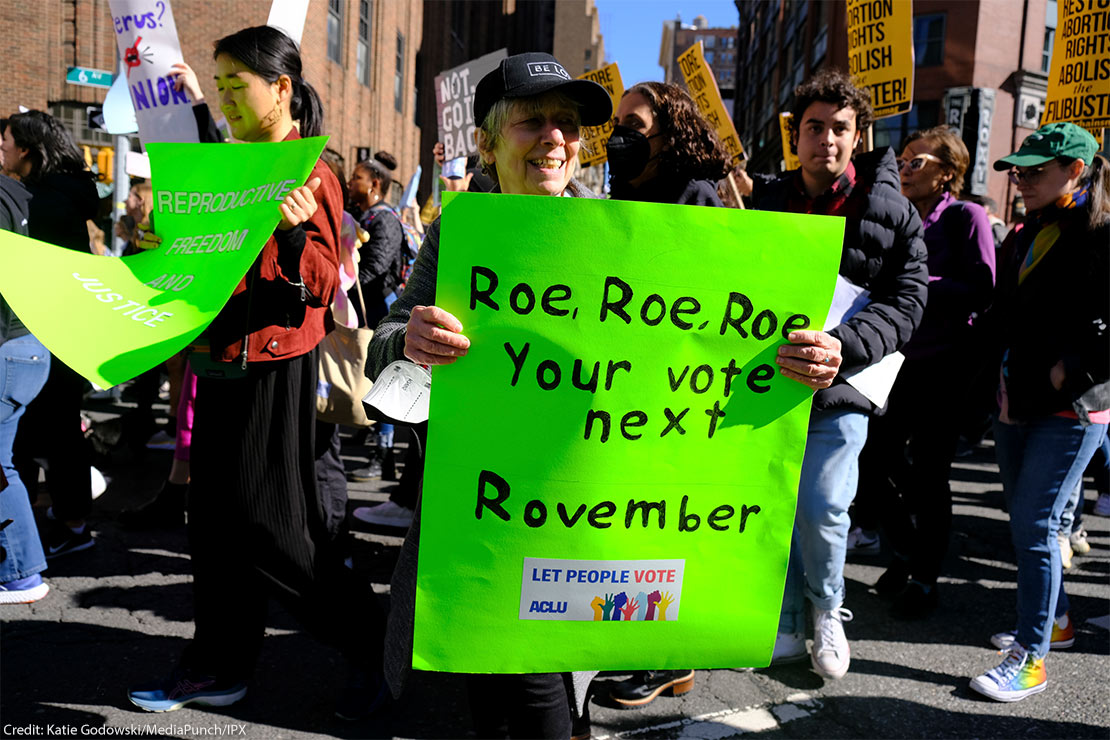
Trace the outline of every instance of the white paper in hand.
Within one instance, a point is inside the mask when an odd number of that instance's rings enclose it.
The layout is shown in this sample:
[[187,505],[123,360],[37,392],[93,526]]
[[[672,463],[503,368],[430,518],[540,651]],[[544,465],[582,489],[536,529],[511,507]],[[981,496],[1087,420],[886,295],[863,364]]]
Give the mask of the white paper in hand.
[[387,366],[378,377],[369,393],[363,398],[363,403],[372,406],[385,416],[397,422],[413,424],[428,421],[431,378],[429,371],[422,366],[406,361],[396,361]]

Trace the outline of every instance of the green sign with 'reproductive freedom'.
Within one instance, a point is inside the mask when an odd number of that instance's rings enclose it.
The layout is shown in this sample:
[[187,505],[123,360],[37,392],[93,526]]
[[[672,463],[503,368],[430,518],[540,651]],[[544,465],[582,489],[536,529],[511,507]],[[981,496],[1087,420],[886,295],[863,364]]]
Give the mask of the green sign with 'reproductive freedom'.
[[472,345],[468,355],[451,365],[434,367],[420,540],[413,665],[417,669],[462,672],[532,672],[761,666],[769,662],[777,627],[812,392],[777,373],[774,357],[791,329],[820,329],[828,312],[841,254],[843,219],[727,209],[534,196],[451,194],[443,214],[436,304],[458,317]]
[[119,259],[72,251],[0,230],[0,292],[34,335],[57,357],[99,387],[107,388],[134,377],[183,349],[215,318],[280,221],[279,205],[290,190],[305,183],[328,138],[318,137],[287,142],[233,145],[149,143],[154,192],[153,225],[163,244],[157,249]]

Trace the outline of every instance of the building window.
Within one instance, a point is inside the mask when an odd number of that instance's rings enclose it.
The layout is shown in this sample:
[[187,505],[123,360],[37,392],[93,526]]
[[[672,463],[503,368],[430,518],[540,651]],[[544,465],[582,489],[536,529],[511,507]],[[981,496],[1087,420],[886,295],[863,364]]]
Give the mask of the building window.
[[715,45],[715,40],[716,40],[714,36],[710,35],[705,38],[705,48],[709,49],[713,49]]
[[915,101],[911,110],[907,113],[878,120],[874,122],[874,148],[879,149],[886,146],[894,148],[896,153],[900,151],[901,144],[907,135],[913,131],[926,129],[937,125],[940,121],[940,101]]
[[706,51],[704,55],[705,57],[706,64],[713,65],[715,56],[713,51]]
[[913,37],[914,41],[915,66],[921,67],[942,65],[944,56],[945,14],[931,14],[914,17]]
[[366,86],[370,85],[369,53],[371,20],[370,13],[370,0],[359,0],[359,11],[358,34],[356,62],[357,68],[357,77],[360,83]]
[[329,0],[329,6],[327,22],[327,54],[329,59],[342,65],[342,37],[343,15],[343,0]]
[[403,34],[398,32],[397,37],[395,69],[394,96],[395,110],[400,113],[403,112],[404,96],[403,88],[404,82],[404,46],[405,42]]
[[[105,131],[90,129],[88,125],[88,118],[85,104],[59,103],[52,103],[50,107],[50,114],[60,122],[69,132],[77,145],[103,146],[112,147],[114,143],[114,137]],[[107,176],[110,180],[113,174],[109,172]]]
[[1045,27],[1043,46],[1041,70],[1043,73],[1048,74],[1050,70],[1051,59],[1054,46],[1055,31],[1057,23],[1057,0],[1049,0],[1046,5]]

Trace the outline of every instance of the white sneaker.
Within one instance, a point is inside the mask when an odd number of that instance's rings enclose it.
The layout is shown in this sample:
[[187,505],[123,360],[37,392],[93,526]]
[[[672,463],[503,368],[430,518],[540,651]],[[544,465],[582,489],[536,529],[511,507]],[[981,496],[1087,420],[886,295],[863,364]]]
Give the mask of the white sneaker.
[[855,527],[850,530],[847,540],[847,550],[849,553],[870,554],[876,554],[880,552],[880,540],[878,532],[871,530],[866,530],[860,527]]
[[807,654],[806,643],[803,633],[780,633],[777,636],[771,660],[771,665],[787,664],[803,660]]
[[830,679],[840,679],[847,673],[850,662],[850,649],[842,624],[853,619],[853,613],[847,609],[840,607],[830,610],[824,610],[813,607],[814,639],[811,651],[811,662],[815,671],[824,677]]
[[412,523],[414,515],[414,510],[400,506],[391,501],[387,501],[383,503],[368,507],[359,507],[354,510],[353,515],[356,519],[369,524],[407,529]]
[[1090,552],[1090,545],[1087,538],[1087,533],[1085,529],[1081,529],[1070,534],[1070,541],[1071,547],[1074,553],[1084,555]]
[[1110,493],[1100,493],[1093,510],[1093,514],[1106,517],[1110,517]]
[[[786,633],[778,632],[769,667],[789,664],[804,660],[807,654],[804,633]],[[751,667],[744,667],[739,670],[749,671],[756,670]]]

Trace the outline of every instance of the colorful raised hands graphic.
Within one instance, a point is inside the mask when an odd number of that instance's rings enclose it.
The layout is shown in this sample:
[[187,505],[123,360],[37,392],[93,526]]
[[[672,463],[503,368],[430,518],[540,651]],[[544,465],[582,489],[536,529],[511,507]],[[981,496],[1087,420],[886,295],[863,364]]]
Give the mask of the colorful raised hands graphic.
[[621,608],[625,621],[633,621],[638,605],[637,599],[633,598],[627,601],[627,605]]
[[590,605],[594,612],[594,621],[602,621],[603,619],[602,607],[604,600],[599,596],[595,596]]
[[660,600],[661,596],[659,591],[655,590],[648,594],[647,599],[648,608],[645,617],[645,621],[653,621],[655,618],[656,607]]
[[674,601],[673,596],[670,592],[663,592],[659,601],[659,621],[666,621],[666,613],[667,609]]
[[646,593],[641,591],[637,595],[635,601],[639,604],[636,615],[636,618],[641,621],[645,621],[645,616],[647,609],[647,604],[648,598]]
[[605,622],[611,620],[611,615],[614,605],[614,594],[606,594],[602,608]]
[[623,592],[615,596],[614,601],[614,605],[615,607],[612,614],[612,621],[620,621],[621,617],[621,612],[627,602],[627,594]]

